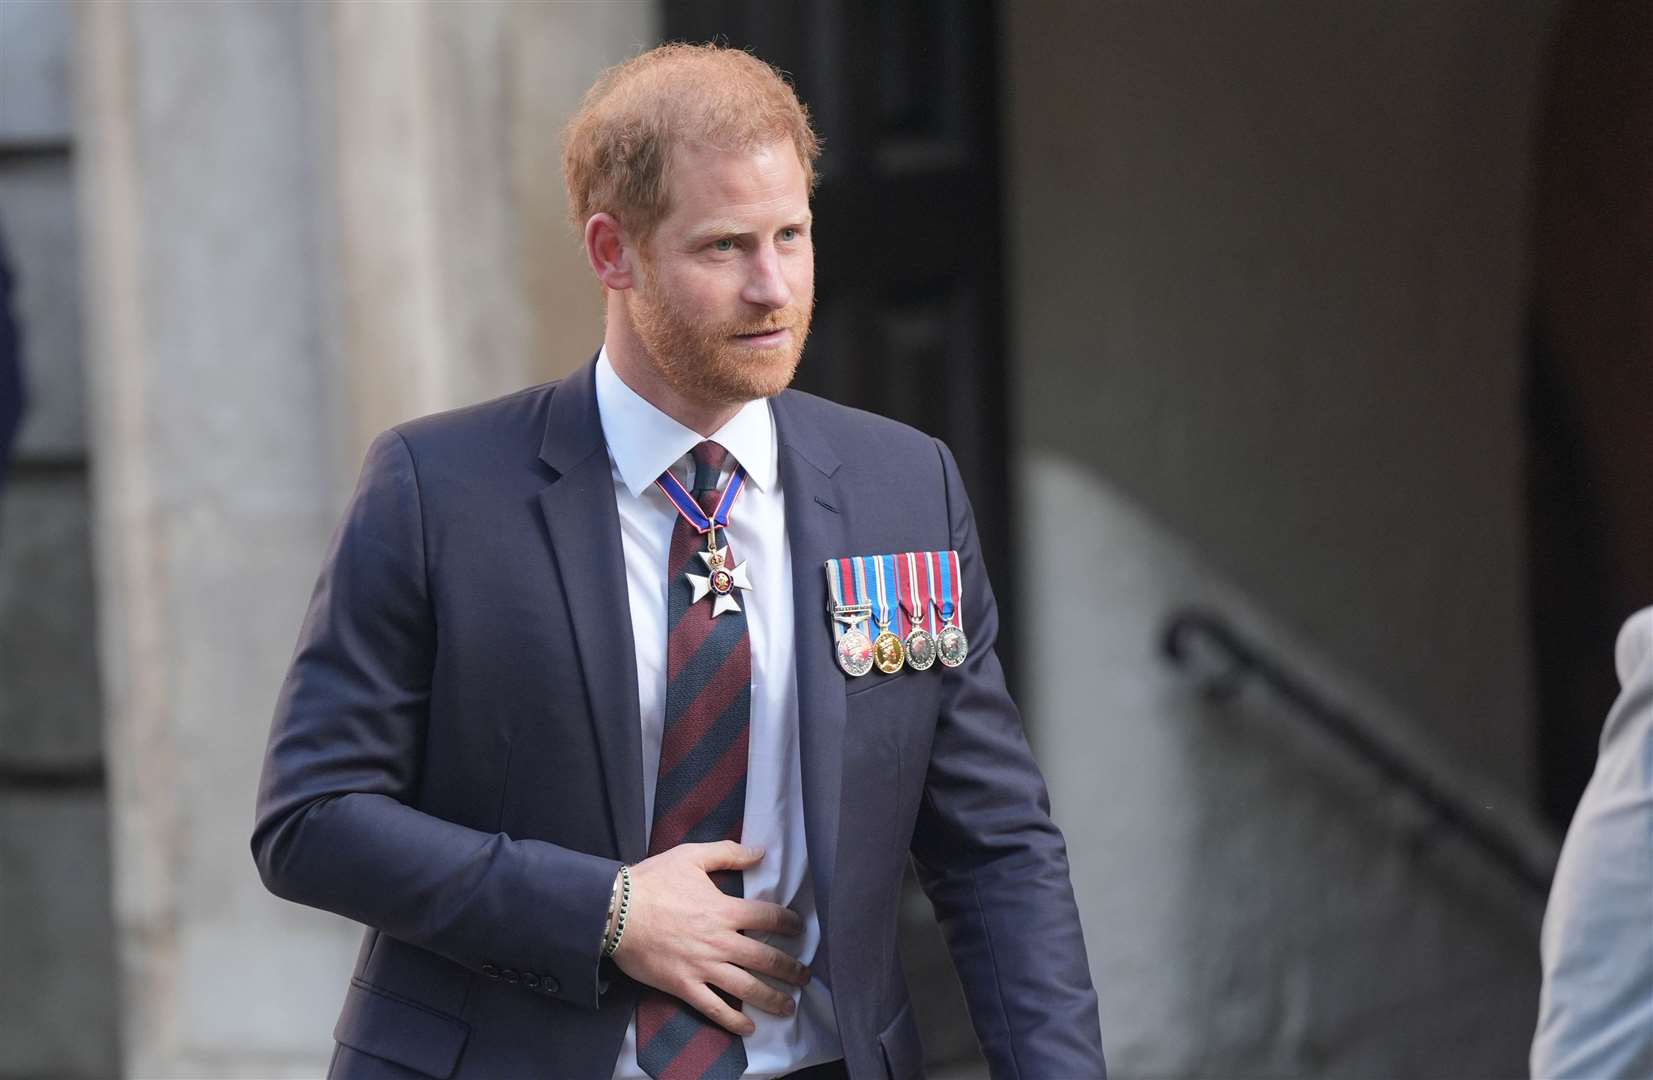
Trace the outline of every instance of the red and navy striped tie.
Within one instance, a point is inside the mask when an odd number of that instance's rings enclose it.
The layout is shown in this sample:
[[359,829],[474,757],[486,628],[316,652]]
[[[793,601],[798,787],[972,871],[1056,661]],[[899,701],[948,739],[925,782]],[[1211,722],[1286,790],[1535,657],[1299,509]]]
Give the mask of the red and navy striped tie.
[[[674,527],[668,563],[667,690],[661,752],[648,854],[655,855],[681,844],[741,839],[746,786],[751,692],[751,650],[745,611],[735,609],[713,618],[711,597],[691,604],[692,588],[684,573],[708,573],[700,554],[707,549],[707,539],[679,514]],[[655,1080],[737,1080],[748,1065],[743,1041],[676,997],[645,986],[636,1014],[638,1063]],[[694,447],[695,474],[692,495],[710,517],[718,502],[717,482],[727,455],[722,445],[705,440]],[[737,870],[713,872],[714,883],[728,896],[742,895],[742,876]],[[737,1009],[740,1003],[719,992]]]

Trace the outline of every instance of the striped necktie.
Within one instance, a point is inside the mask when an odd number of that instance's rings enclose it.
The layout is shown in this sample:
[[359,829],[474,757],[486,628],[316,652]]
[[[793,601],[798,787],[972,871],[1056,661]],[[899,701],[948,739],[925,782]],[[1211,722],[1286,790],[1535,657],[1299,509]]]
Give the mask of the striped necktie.
[[[668,565],[667,691],[660,760],[648,854],[655,855],[681,844],[741,839],[746,786],[751,690],[751,650],[745,610],[727,611],[714,619],[710,597],[692,604],[693,591],[685,573],[706,571],[699,554],[706,549],[707,539],[678,514],[672,537]],[[736,1080],[748,1064],[743,1041],[677,998],[645,986],[636,1014],[638,1064],[655,1080]],[[710,517],[718,501],[717,481],[728,454],[720,444],[704,440],[693,449],[695,476],[691,493]],[[742,877],[739,871],[714,871],[713,880],[728,896],[742,895]],[[718,992],[737,1009],[740,1003]]]

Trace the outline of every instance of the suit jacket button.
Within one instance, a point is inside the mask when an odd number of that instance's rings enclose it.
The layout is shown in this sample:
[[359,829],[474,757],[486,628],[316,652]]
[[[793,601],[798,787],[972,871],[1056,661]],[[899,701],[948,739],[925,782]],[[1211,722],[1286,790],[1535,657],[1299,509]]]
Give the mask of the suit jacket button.
[[527,972],[523,974],[523,984],[530,989],[537,989],[541,983],[538,975],[532,972]]
[[559,985],[556,979],[549,975],[545,975],[542,979],[542,989],[546,992],[552,994],[558,993]]
[[500,977],[500,971],[494,964],[486,962],[481,965],[481,970],[484,975],[490,978],[497,979]]
[[517,984],[520,980],[520,974],[513,969],[506,968],[501,970],[500,977],[505,981],[512,984]]

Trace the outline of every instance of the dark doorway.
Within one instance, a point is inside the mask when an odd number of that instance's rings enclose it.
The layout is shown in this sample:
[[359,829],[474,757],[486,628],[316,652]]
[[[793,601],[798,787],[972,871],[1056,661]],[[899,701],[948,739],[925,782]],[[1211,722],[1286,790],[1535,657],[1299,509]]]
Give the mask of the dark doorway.
[[1606,5],[1572,0],[1557,17],[1544,122],[1540,135],[1528,416],[1531,589],[1539,706],[1539,778],[1543,810],[1558,825],[1566,825],[1593,770],[1604,717],[1615,696],[1614,639],[1623,619],[1653,599],[1653,327],[1653,147],[1653,7],[1640,4]]

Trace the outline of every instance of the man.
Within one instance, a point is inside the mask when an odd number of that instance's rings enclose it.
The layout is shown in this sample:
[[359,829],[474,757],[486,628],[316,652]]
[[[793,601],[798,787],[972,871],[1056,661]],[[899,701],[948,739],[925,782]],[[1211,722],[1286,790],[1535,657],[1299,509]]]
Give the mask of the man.
[[1543,983],[1538,1025],[1531,1051],[1532,1074],[1541,1080],[1653,1077],[1653,607],[1631,616],[1619,633],[1615,659],[1622,690],[1603,728],[1596,767],[1567,832],[1546,912],[1542,938]]
[[[666,45],[604,74],[567,130],[564,164],[573,215],[608,305],[602,352],[567,380],[401,426],[376,440],[324,568],[276,711],[252,847],[265,882],[277,894],[369,925],[336,1036],[335,1077],[914,1077],[923,1059],[895,947],[900,879],[910,851],[952,947],[984,1051],[997,1077],[1079,1078],[1104,1074],[1095,1005],[1062,842],[992,650],[997,619],[958,471],[945,446],[908,428],[786,389],[801,354],[814,298],[809,194],[817,142],[791,89],[767,66],[738,50]],[[891,625],[941,634],[952,652],[933,668],[856,676],[872,650],[863,636]],[[910,573],[871,602],[867,580],[900,554]],[[860,574],[837,579],[838,606],[829,608],[828,560]],[[914,603],[918,554],[925,556],[925,606]]]

